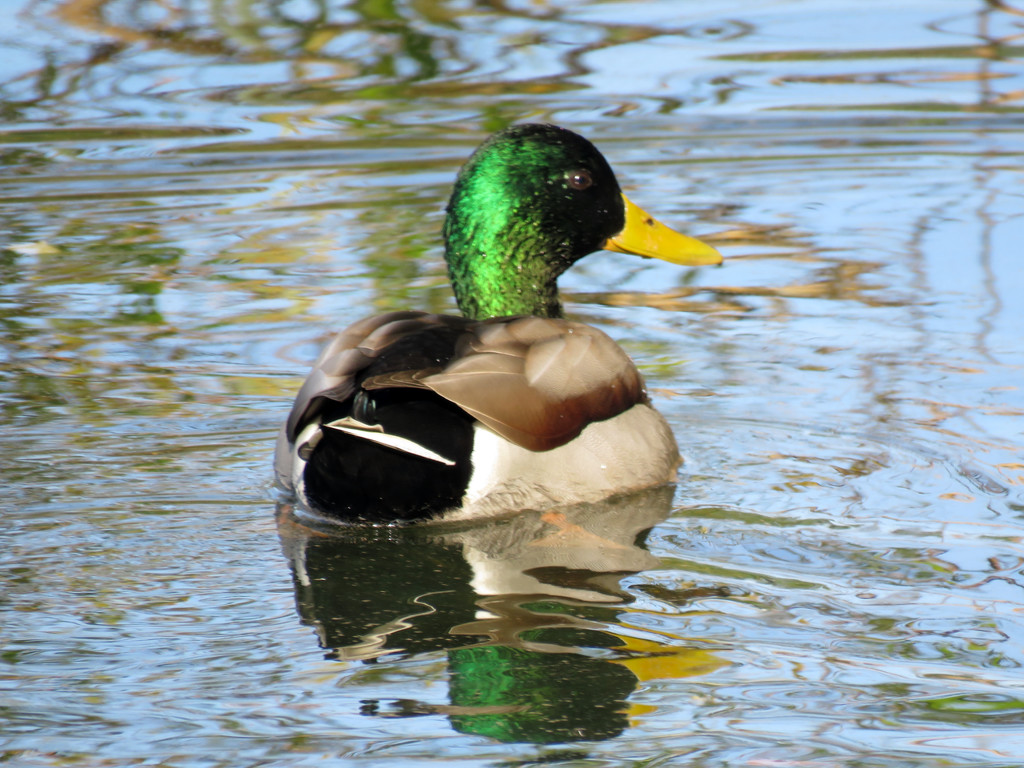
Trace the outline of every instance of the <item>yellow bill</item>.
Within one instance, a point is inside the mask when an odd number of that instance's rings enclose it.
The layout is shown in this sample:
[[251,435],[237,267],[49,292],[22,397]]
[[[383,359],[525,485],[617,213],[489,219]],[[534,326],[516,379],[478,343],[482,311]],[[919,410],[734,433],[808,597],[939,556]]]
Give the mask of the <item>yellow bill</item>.
[[613,251],[660,259],[669,262],[682,265],[716,265],[723,261],[721,254],[714,248],[696,239],[678,232],[661,223],[634,204],[623,194],[626,216],[625,224],[621,232],[606,241],[604,248]]

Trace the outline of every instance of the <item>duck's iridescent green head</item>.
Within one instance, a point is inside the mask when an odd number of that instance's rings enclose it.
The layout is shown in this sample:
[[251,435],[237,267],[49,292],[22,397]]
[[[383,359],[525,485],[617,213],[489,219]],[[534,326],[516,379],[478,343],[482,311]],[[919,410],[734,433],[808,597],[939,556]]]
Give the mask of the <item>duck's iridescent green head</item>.
[[722,258],[713,248],[661,225],[625,198],[607,161],[589,141],[570,131],[549,125],[516,125],[492,136],[479,147],[459,173],[448,208],[444,231],[449,272],[460,309],[467,317],[478,318],[524,314],[551,317],[561,316],[556,279],[578,259],[601,248],[656,257],[683,264],[715,264]]

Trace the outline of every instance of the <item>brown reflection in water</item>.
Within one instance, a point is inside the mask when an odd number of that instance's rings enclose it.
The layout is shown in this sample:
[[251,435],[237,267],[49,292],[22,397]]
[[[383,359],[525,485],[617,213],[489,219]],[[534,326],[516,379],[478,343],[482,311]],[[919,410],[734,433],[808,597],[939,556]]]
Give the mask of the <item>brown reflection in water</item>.
[[[978,104],[959,107],[963,111],[1000,112],[1005,105],[1024,100],[1024,90],[999,92],[996,87],[999,80],[1013,77],[1015,73],[995,71],[995,66],[1024,55],[1024,46],[1019,45],[1024,33],[1016,32],[1020,25],[1010,24],[1011,33],[996,34],[994,21],[1001,15],[1015,17],[1024,16],[1024,11],[1001,0],[981,0],[973,10],[967,10],[939,19],[927,26],[931,29],[951,34],[957,37],[964,37],[954,23],[973,16],[976,24],[976,42],[942,47],[933,46],[899,49],[808,50],[760,51],[755,53],[727,55],[720,58],[727,60],[783,62],[890,59],[903,59],[916,62],[948,60],[952,61],[977,62],[975,71],[937,72],[919,68],[884,71],[819,74],[785,74],[774,79],[774,84],[805,83],[833,85],[885,83],[906,86],[944,82],[978,82]],[[906,109],[918,110],[923,105],[903,104]],[[870,104],[843,108],[870,108]],[[944,104],[943,108],[957,108]]]
[[[542,94],[580,88],[570,80],[592,72],[584,59],[594,51],[668,35],[730,40],[748,34],[753,26],[735,19],[715,25],[665,25],[657,27],[624,23],[595,23],[566,15],[560,8],[524,4],[514,7],[498,0],[478,0],[466,8],[441,0],[426,0],[405,6],[390,2],[360,2],[338,9],[323,1],[304,5],[305,15],[290,14],[287,5],[261,0],[240,0],[226,4],[195,4],[179,2],[138,2],[129,6],[110,0],[66,0],[51,15],[72,27],[107,37],[102,58],[92,55],[70,67],[85,72],[138,46],[239,63],[291,62],[289,83],[276,86],[244,86],[245,95],[232,94],[231,99],[261,100],[291,97],[311,105],[359,95],[375,99],[439,96]],[[515,66],[505,62],[533,45],[551,45],[545,34],[562,35],[566,24],[571,24],[578,43],[560,44],[559,73],[526,77],[507,71]],[[482,16],[534,22],[531,31],[498,36],[476,23]],[[463,42],[468,34],[485,42],[486,51],[469,51]],[[339,82],[366,79],[351,90],[339,87]],[[612,111],[630,112],[636,104],[621,104]],[[668,99],[666,111],[679,106],[679,102]]]
[[[65,25],[104,38],[77,51],[67,46],[43,52],[44,63],[32,71],[19,74],[14,80],[33,84],[36,96],[0,103],[12,111],[45,101],[57,101],[111,79],[93,72],[110,64],[127,70],[138,49],[179,53],[182,65],[206,60],[213,65],[289,63],[288,77],[270,82],[242,82],[205,89],[204,99],[254,104],[287,103],[308,107],[360,98],[377,104],[360,104],[360,117],[368,118],[387,100],[436,97],[503,96],[482,108],[491,131],[538,108],[533,96],[584,89],[580,79],[595,72],[587,60],[594,52],[664,37],[736,42],[757,30],[751,21],[733,18],[695,24],[663,22],[658,26],[590,21],[570,10],[535,4],[510,5],[496,0],[478,0],[467,8],[442,0],[428,0],[406,5],[389,2],[360,2],[341,9],[322,1],[302,4],[302,12],[265,0],[239,0],[225,4],[146,1],[123,3],[112,0],[65,0],[49,14]],[[760,51],[720,56],[721,61],[808,62],[908,58],[914,61],[978,61],[977,72],[940,72],[918,69],[828,74],[794,72],[777,76],[775,83],[869,84],[878,83],[911,87],[934,82],[972,80],[979,82],[978,105],[942,107],[965,111],[1017,109],[1024,91],[997,91],[998,80],[1010,76],[995,66],[1022,54],[1018,33],[992,33],[994,18],[1021,15],[1021,9],[992,0],[953,18],[977,17],[977,43],[912,49]],[[658,111],[670,113],[692,100],[721,104],[732,101],[738,75],[724,70],[693,93],[657,95]],[[557,51],[557,72],[531,73],[522,58],[531,49]],[[627,115],[650,96],[629,93],[606,105],[606,115]],[[482,21],[509,19],[530,23],[530,27],[504,35]],[[153,89],[155,98],[167,97],[170,82]],[[910,103],[901,108],[920,111],[922,105]],[[945,18],[930,25],[941,32]],[[525,99],[504,103],[514,93]]]

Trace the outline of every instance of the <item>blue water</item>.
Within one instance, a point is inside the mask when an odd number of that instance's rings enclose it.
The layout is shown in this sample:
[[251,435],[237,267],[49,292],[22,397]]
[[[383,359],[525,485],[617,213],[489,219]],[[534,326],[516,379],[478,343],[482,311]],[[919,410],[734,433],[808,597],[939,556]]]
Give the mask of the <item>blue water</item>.
[[[1023,545],[1024,423],[1022,312],[1022,19],[1017,6],[956,0],[878,4],[783,0],[723,7],[685,2],[419,2],[182,4],[67,1],[0,4],[0,451],[0,759],[13,766],[468,765],[862,767],[1024,765]],[[561,281],[569,314],[610,332],[636,359],[687,457],[678,487],[543,518],[530,514],[488,524],[425,531],[327,532],[305,525],[270,485],[273,436],[320,345],[338,328],[377,311],[407,308],[453,311],[438,235],[448,190],[458,166],[490,131],[519,120],[552,120],[590,136],[608,157],[630,197],[667,223],[716,243],[727,264],[691,270],[604,253],[587,258]]]

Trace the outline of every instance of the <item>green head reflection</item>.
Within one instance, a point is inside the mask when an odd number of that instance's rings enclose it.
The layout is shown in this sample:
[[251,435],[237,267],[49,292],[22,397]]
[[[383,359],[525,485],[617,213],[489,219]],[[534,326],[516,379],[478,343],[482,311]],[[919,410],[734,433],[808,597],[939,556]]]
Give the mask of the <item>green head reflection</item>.
[[[619,735],[627,726],[627,699],[636,687],[637,680],[628,670],[609,661],[595,659],[573,652],[542,652],[520,647],[500,646],[479,646],[449,651],[450,680],[449,693],[453,709],[449,716],[453,727],[462,732],[486,736],[500,741],[545,743],[607,739]],[[543,633],[533,633],[540,642]]]

